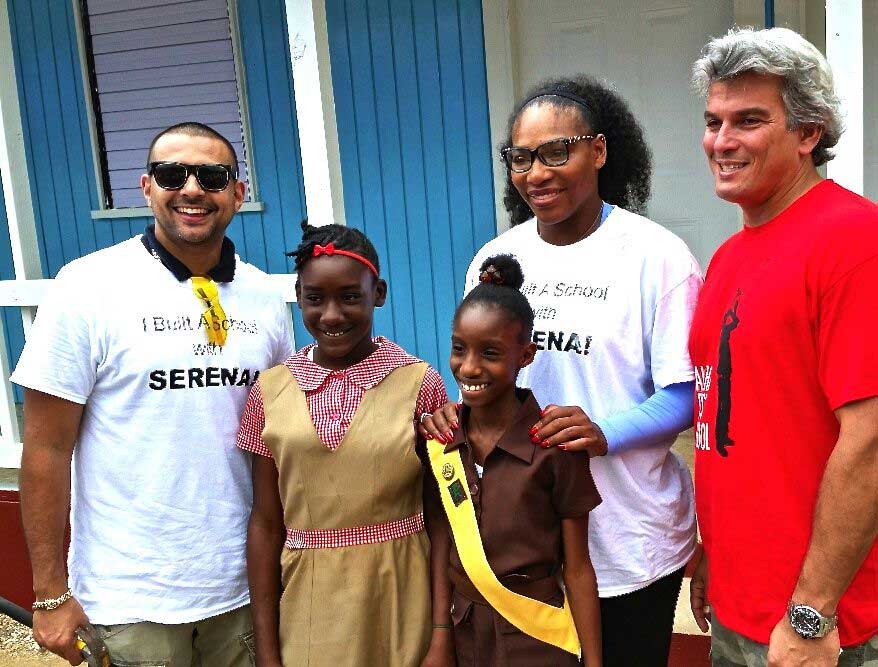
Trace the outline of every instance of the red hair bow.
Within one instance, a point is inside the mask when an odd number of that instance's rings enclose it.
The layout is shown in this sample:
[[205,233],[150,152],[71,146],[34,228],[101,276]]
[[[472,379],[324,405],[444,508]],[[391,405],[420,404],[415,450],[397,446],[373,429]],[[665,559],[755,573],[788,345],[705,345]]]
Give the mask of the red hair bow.
[[371,262],[360,254],[345,250],[335,248],[334,244],[331,242],[324,246],[315,243],[312,253],[312,257],[318,257],[324,254],[328,256],[339,255],[350,257],[366,265],[377,278],[379,275],[377,269]]
[[334,244],[331,242],[326,245],[327,246],[322,246],[316,243],[313,249],[313,257],[317,257],[324,254],[330,256],[334,255],[336,251]]

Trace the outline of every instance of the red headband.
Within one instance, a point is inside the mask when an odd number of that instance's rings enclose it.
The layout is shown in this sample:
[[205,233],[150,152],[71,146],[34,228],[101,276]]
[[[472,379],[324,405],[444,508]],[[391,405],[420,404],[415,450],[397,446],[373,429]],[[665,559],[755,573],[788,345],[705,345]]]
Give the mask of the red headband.
[[331,242],[324,246],[315,243],[312,253],[312,257],[318,257],[322,255],[332,256],[333,255],[341,255],[350,257],[365,264],[374,274],[377,277],[379,277],[376,267],[367,259],[361,255],[350,251],[335,248],[334,244]]

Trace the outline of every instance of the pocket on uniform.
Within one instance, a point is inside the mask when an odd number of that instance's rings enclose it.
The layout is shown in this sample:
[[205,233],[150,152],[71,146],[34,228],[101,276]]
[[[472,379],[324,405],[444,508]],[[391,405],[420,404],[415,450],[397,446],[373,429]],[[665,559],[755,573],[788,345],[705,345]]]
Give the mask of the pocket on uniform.
[[106,641],[115,638],[136,625],[135,623],[123,623],[125,624],[105,625],[93,625],[93,626],[102,640]]
[[114,656],[114,644],[116,652],[126,652],[126,641],[134,641],[124,636],[129,630],[139,625],[138,623],[125,623],[127,624],[104,625],[94,625],[97,635],[107,644],[111,667],[169,667],[171,663],[170,659],[128,660]]
[[256,651],[255,632],[251,630],[240,635],[239,636],[239,641],[242,646],[247,652],[251,665],[255,666],[256,662],[256,656],[255,649]]
[[474,603],[465,597],[455,592],[452,597],[451,617],[452,623],[455,627],[466,621],[468,619]]

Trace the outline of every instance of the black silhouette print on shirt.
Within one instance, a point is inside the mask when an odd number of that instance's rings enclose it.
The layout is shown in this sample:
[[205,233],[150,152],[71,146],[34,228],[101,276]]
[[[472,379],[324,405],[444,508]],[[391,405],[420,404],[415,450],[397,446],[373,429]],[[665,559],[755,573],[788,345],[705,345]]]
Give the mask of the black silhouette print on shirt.
[[740,323],[737,313],[738,304],[742,291],[738,289],[731,308],[724,313],[720,338],[717,370],[718,388],[718,401],[715,428],[716,450],[723,458],[728,456],[727,447],[734,446],[734,441],[729,434],[729,428],[731,413],[731,389],[732,359],[730,345],[730,339],[732,332]]

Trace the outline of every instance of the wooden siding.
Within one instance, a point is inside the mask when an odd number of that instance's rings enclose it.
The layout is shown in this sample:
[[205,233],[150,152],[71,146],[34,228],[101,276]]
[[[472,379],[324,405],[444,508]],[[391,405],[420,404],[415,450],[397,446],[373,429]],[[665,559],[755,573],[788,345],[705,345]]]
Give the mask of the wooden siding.
[[[91,218],[91,211],[100,209],[76,34],[73,0],[8,0],[23,125],[42,266],[47,277],[53,277],[63,265],[76,258],[139,234],[152,218]],[[251,129],[250,164],[258,181],[258,200],[264,204],[264,211],[239,214],[227,231],[242,258],[271,273],[287,273],[293,265],[283,254],[298,243],[300,236],[299,222],[305,215],[305,200],[283,0],[243,0],[237,5]],[[11,259],[7,261],[8,232],[5,242],[0,234],[0,267],[12,277]],[[11,356],[14,365],[20,349],[20,343]]]
[[326,0],[326,9],[347,224],[362,229],[376,246],[390,289],[388,304],[376,313],[376,330],[437,367],[453,388],[448,366],[451,318],[463,288],[466,269],[477,249],[496,234],[481,4],[479,0]]
[[[2,312],[3,323],[6,339],[6,345],[7,359],[16,360],[24,343],[24,337],[22,321],[20,308],[0,308]],[[4,192],[2,186],[2,174],[0,174],[0,280],[10,280],[15,278],[6,210]],[[22,391],[20,387],[14,386],[16,400],[21,401]]]
[[89,125],[82,85],[72,3],[52,0],[8,0],[25,143],[42,265],[50,277],[66,262],[112,243],[116,233],[106,224],[94,225],[89,212],[98,207],[97,192],[89,135]]

